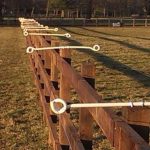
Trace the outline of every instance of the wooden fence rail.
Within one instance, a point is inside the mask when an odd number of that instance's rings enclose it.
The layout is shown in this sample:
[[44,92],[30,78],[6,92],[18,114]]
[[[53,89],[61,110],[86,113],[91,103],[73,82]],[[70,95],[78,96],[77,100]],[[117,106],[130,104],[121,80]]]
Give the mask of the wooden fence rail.
[[[95,68],[92,62],[86,62],[82,64],[81,71],[81,75],[79,75],[71,65],[71,50],[67,49],[56,49],[58,50],[42,51],[34,51],[30,56],[31,67],[33,71],[35,79],[35,82],[39,92],[41,106],[42,104],[44,119],[48,125],[49,131],[49,142],[52,146],[54,150],[92,150],[92,138],[93,134],[92,129],[93,119],[102,130],[104,134],[110,142],[112,146],[119,150],[150,150],[150,146],[146,142],[134,129],[129,126],[127,122],[116,115],[111,109],[105,108],[98,108],[80,109],[79,114],[79,129],[76,128],[70,118],[71,111],[70,110],[62,114],[57,116],[50,110],[49,103],[52,99],[61,98],[65,100],[69,103],[71,103],[71,89],[73,88],[78,95],[80,103],[96,103],[102,101],[102,97],[94,90],[95,82]],[[40,47],[47,47],[59,45],[59,40],[54,40],[49,37],[43,36],[37,36],[31,35],[27,37],[26,36],[27,46]]]

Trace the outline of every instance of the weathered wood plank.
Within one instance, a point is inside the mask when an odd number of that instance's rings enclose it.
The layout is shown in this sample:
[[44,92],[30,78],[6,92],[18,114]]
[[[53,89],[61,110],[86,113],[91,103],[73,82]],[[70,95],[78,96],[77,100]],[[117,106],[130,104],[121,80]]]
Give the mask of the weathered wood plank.
[[[93,129],[93,119],[89,111],[85,108],[81,108],[79,111],[79,128],[80,138],[81,138],[84,145],[85,149],[90,150],[92,150],[92,145]],[[95,87],[95,67],[93,63],[89,62],[84,62],[83,64],[82,62],[81,69],[81,75],[94,89]],[[80,100],[82,101],[81,98]]]
[[[116,133],[124,133],[118,135],[119,137],[117,138],[121,139],[122,137],[126,139],[126,142],[119,142],[121,143],[121,147],[126,147],[126,143],[129,143],[128,148],[128,150],[132,150],[134,144],[134,147],[142,150],[143,148],[146,150],[150,149],[150,147],[146,143],[133,129],[128,126],[129,125],[120,119],[120,118],[113,114],[113,112],[109,109],[99,108],[95,108],[91,109],[91,107],[89,110],[95,120],[99,125],[105,134],[112,144],[113,145],[117,148],[120,148],[118,147],[117,146],[114,132]],[[92,87],[90,87],[88,83],[79,75],[76,72],[69,64],[58,55],[58,53],[52,50],[51,49],[51,53],[55,58],[55,64],[60,71],[70,82],[75,89],[76,91],[85,103],[88,102],[96,103],[97,102],[102,101],[102,97],[98,95]],[[44,45],[48,47],[48,43],[45,41]],[[142,146],[142,147],[140,146],[141,144]],[[120,124],[121,121],[121,126]]]
[[69,116],[65,113],[62,115],[60,115],[60,121],[63,127],[65,133],[69,142],[71,149],[72,150],[85,150],[81,141],[80,140],[79,135],[78,137],[77,132],[70,119],[69,120]]
[[32,59],[30,56],[30,62],[32,66],[35,79],[36,79],[36,85],[39,91],[41,103],[43,108],[44,113],[46,120],[48,126],[49,132],[51,139],[53,147],[54,148],[58,147],[57,148],[57,150],[62,150],[60,145],[59,142],[57,132],[56,126],[54,125],[51,119],[50,114],[49,108],[47,104],[44,99],[45,98],[41,90],[40,85],[38,78],[36,74],[36,72],[34,68]]
[[[58,98],[57,92],[55,88],[54,88],[52,84],[49,84],[49,81],[47,77],[46,72],[44,69],[43,65],[40,59],[39,58],[38,56],[37,59],[41,72],[41,75],[43,78],[45,84],[49,92],[50,92],[53,99]],[[71,122],[70,120],[69,124],[69,128],[74,131],[76,132],[72,133],[69,132],[69,134],[70,135],[66,136],[70,138],[67,138],[72,149],[73,149],[74,145],[76,145],[75,148],[79,146],[80,148],[80,145],[78,145],[78,141],[82,142],[80,140],[80,138],[78,138],[77,132],[75,128]],[[75,138],[72,143],[70,136],[73,138]],[[69,120],[69,117],[67,116],[64,117],[66,118],[64,119]],[[35,51],[35,55],[37,55],[36,53]],[[68,134],[66,131],[65,134],[67,133]],[[64,124],[63,127],[64,129]]]
[[[60,74],[60,95],[59,93],[60,98],[64,99],[67,103],[68,102],[70,101],[70,86],[68,81],[66,77],[61,73]],[[60,143],[64,145],[68,145],[69,148],[68,138],[67,140],[66,135],[63,128],[62,123],[60,120],[59,125],[59,137]],[[60,56],[64,59],[70,59],[71,55],[70,50],[63,49],[61,50],[60,51]],[[58,119],[61,120],[61,119],[62,118]]]
[[137,107],[131,108],[125,107],[122,109],[122,113],[124,118],[129,124],[140,125],[146,126],[150,126],[150,108],[146,107]]
[[132,108],[125,107],[122,109],[122,113],[125,120],[142,138],[148,143],[149,143],[149,139],[150,127],[150,108],[146,107],[135,107],[131,109]]
[[[102,97],[98,95],[92,87],[79,75],[78,75],[74,69],[70,67],[70,65],[63,60],[56,52],[52,51],[51,51],[55,56],[57,60],[57,62],[56,64],[58,68],[66,77],[71,83],[73,87],[74,87],[76,91],[82,99],[84,103],[91,103],[89,102],[96,103],[102,101]],[[99,125],[105,134],[112,144],[113,146],[114,140],[114,123],[121,119],[115,115],[114,114],[110,109],[100,108],[94,108],[89,110],[95,120]],[[125,133],[126,139],[130,139],[127,137],[131,135],[129,134],[133,134],[132,142],[136,144],[135,145],[139,143],[143,144],[144,146],[149,148],[148,144],[144,143],[142,139],[142,137],[137,143],[136,138],[134,135],[135,131],[131,129],[133,131],[130,133],[128,133],[128,130],[126,134]],[[125,122],[123,122],[124,126],[127,126],[128,128],[128,124]],[[129,150],[131,149],[132,150],[132,146]],[[139,136],[139,137],[141,136],[137,135],[135,136]]]
[[135,132],[133,132],[133,129],[129,126],[127,126],[123,121],[121,122],[116,122],[115,124],[114,141],[114,145],[117,150],[131,150],[129,149],[134,150],[150,150],[150,148],[142,138]]

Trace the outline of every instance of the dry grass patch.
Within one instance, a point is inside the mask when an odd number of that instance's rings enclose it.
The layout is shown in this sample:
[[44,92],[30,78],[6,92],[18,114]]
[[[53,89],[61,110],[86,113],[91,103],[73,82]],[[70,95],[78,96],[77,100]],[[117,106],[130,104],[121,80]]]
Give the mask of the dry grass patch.
[[[76,70],[80,72],[80,67],[82,62],[87,61],[94,61],[96,68],[96,89],[99,94],[103,95],[103,99],[108,102],[113,101],[117,102],[124,101],[139,101],[142,99],[150,101],[150,62],[149,64],[150,56],[150,33],[149,28],[106,28],[96,27],[98,28],[92,27],[62,27],[62,32],[67,32],[72,35],[72,39],[63,39],[62,44],[92,46],[95,44],[99,44],[101,46],[101,50],[99,52],[95,52],[87,50],[72,51],[72,64],[76,69]],[[111,150],[113,149],[110,145],[105,136],[102,135],[102,131],[96,126],[94,128],[94,135],[93,140],[95,144],[94,147],[95,150]],[[78,99],[78,97],[74,95],[73,99]],[[120,110],[113,110],[115,111],[120,113]]]
[[0,108],[1,106],[0,113],[0,149],[6,150],[9,149],[16,149],[20,150],[27,149],[49,149],[47,143],[48,131],[43,123],[42,118],[42,111],[38,104],[38,94],[33,82],[32,73],[29,68],[29,61],[26,53],[25,52],[25,41],[19,28],[0,28],[0,42],[1,40],[0,49]]
[[101,50],[99,52],[95,52],[86,50],[78,51],[73,51],[73,64],[76,69],[80,71],[80,66],[81,62],[89,60],[93,61],[95,64],[97,69],[96,76],[96,85],[98,93],[103,95],[104,99],[115,100],[120,101],[137,100],[141,99],[150,100],[150,62],[149,64],[150,56],[150,33],[149,28],[96,28],[90,27],[72,28],[68,27],[66,28],[62,28],[63,31],[68,32],[72,34],[72,39],[64,42],[69,42],[70,45],[82,45],[91,46],[95,44],[99,44],[101,46]]

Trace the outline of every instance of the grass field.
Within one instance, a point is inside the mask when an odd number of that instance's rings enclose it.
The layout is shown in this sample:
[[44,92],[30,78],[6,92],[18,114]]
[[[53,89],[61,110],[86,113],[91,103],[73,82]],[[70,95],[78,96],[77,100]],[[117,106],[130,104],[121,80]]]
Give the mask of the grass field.
[[[72,63],[78,72],[80,69],[81,62],[90,60],[94,62],[96,66],[96,89],[103,97],[105,101],[127,101],[131,100],[136,101],[142,99],[150,101],[150,62],[149,64],[150,56],[150,32],[149,28],[94,28],[90,27],[88,28],[84,27],[80,28],[70,27],[63,27],[59,32],[67,32],[72,35],[72,39],[63,39],[62,44],[92,46],[95,44],[99,44],[101,48],[100,52],[95,52],[86,50],[82,51],[72,51]],[[32,74],[29,68],[28,59],[25,53],[25,41],[19,28],[0,28],[0,42],[1,40],[0,49],[0,107],[1,105],[0,114],[0,149],[42,149],[48,149],[47,140],[48,133],[46,128],[42,121],[42,113],[40,108],[38,105],[38,95],[33,81]],[[109,150],[111,149],[107,141],[104,136],[100,136],[97,132],[101,132],[95,129],[94,142],[96,141],[95,150]]]
[[[96,67],[96,89],[99,94],[103,96],[104,101],[108,102],[132,101],[136,101],[145,100],[150,101],[150,62],[149,64],[150,56],[150,33],[149,28],[106,28],[84,27],[80,28],[72,27],[63,27],[60,31],[70,33],[73,37],[70,39],[63,39],[62,44],[75,45],[93,46],[94,44],[98,44],[101,46],[101,50],[99,52],[95,52],[86,50],[72,51],[72,63],[76,70],[80,71],[81,62],[88,61],[93,61]],[[95,130],[94,138],[95,146],[95,150],[110,150],[112,149],[108,143],[104,136],[101,135],[102,131],[96,128]],[[79,99],[75,95],[73,99]],[[119,112],[119,109],[114,111]],[[75,112],[75,114],[79,114]]]
[[20,29],[16,28],[0,28],[0,150],[26,150],[48,149],[47,140],[48,131],[42,121],[42,112],[38,104],[38,96],[37,91],[34,85],[33,78],[32,74],[29,68],[28,58],[25,52],[25,41],[23,37]]
[[115,100],[119,101],[132,100],[137,100],[141,99],[150,100],[150,62],[149,64],[150,56],[150,33],[149,28],[95,28],[89,27],[91,28],[82,27],[84,28],[62,28],[64,32],[68,32],[72,35],[72,39],[67,41],[71,45],[78,45],[93,46],[94,44],[98,44],[101,46],[101,50],[96,53],[92,51],[83,50],[82,52],[73,51],[73,65],[80,71],[80,67],[79,65],[82,61],[86,61],[90,60],[94,62],[97,68],[96,73],[96,83],[97,91],[102,94],[105,100]]

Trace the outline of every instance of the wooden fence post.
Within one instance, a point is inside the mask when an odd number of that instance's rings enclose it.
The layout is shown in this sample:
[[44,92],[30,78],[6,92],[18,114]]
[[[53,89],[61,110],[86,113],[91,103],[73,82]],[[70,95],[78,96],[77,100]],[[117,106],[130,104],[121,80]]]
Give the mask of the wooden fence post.
[[[85,107],[84,109],[80,109],[79,118],[79,131],[81,140],[86,150],[92,150],[92,139],[93,133],[92,129],[93,121],[92,117],[88,110]],[[84,79],[94,88],[95,88],[95,67],[93,63],[89,62],[84,62],[81,67],[81,74]]]
[[150,108],[144,107],[143,108],[139,107],[132,108],[124,107],[122,113],[123,111],[123,116],[124,118],[133,129],[148,143],[149,143],[149,139],[150,127]]
[[83,19],[83,26],[87,25],[86,24],[86,19]]
[[[49,75],[50,81],[53,85],[54,89],[55,88],[57,96],[58,95],[59,95],[58,79],[58,70],[56,66],[55,65],[55,61],[54,63],[55,59],[55,56],[53,55],[52,54],[50,51],[48,51],[44,54],[47,56],[45,56],[47,59],[47,63],[44,65],[46,65],[45,68],[48,75]],[[59,46],[59,42],[54,40],[46,39],[50,41],[48,43],[52,46]],[[51,112],[51,118],[53,122],[53,123],[57,123],[57,119],[58,120],[56,115]],[[51,95],[47,95],[49,96],[46,96],[46,100],[48,101],[51,100]],[[55,50],[58,52],[59,54],[59,50]],[[49,53],[51,54],[49,58]]]
[[51,40],[52,40],[50,36],[44,36],[44,38],[48,44],[49,43],[51,46]]
[[[43,65],[44,63],[43,52],[37,52],[38,56],[37,54],[35,58],[36,62],[36,70],[39,82],[40,82],[40,87],[43,93],[44,91],[44,85],[43,78],[42,80],[40,73],[41,75],[39,67],[37,60],[39,59],[36,57],[40,57],[40,60],[41,58]],[[41,43],[40,38],[41,40],[40,36],[31,36],[32,44],[36,47],[41,47]]]
[[[50,69],[51,65],[51,59],[49,55],[50,52],[48,51],[44,51],[44,56],[43,56],[45,60],[44,67],[45,70],[50,80],[51,76],[51,67]],[[44,92],[46,101],[48,104],[50,101],[50,96],[47,91],[47,89],[45,89],[45,94]]]
[[135,19],[133,19],[133,27],[135,27]]
[[149,20],[145,19],[145,27],[149,26],[148,25],[148,21]]
[[[58,70],[55,65],[55,61],[54,63],[55,59],[55,57],[52,53],[51,58],[51,74],[50,72],[51,76],[51,81],[56,91],[58,91],[59,94],[58,80]],[[52,40],[54,41],[51,42],[52,46],[59,46],[59,42],[57,41]],[[59,54],[59,50],[55,50],[58,52]]]
[[[43,46],[42,39],[40,36],[36,36],[34,37],[35,39],[36,47],[40,47],[39,48]],[[37,51],[39,57],[42,62],[43,66],[45,65],[44,51]],[[39,71],[40,81],[42,93],[44,94],[45,90],[45,87],[44,82],[41,76],[40,77],[40,73],[41,75],[40,70]]]
[[[67,100],[68,103],[70,99],[70,84],[65,76],[62,75],[64,74],[60,73],[60,98],[64,100]],[[61,120],[63,117],[62,118],[60,114],[59,121],[59,136],[60,144],[62,145],[62,149],[65,150],[69,150],[69,144],[63,128]],[[60,55],[64,60],[70,64],[71,64],[71,56],[70,49],[61,49],[60,51]]]
[[111,25],[111,20],[112,19],[108,18],[108,27],[112,26]]
[[[43,79],[41,75],[41,71],[40,73],[41,69],[40,71],[39,66],[38,64],[38,76],[40,83],[40,88],[43,96],[45,96],[46,89],[45,86]],[[45,59],[44,55],[45,51],[39,51],[41,52],[37,51],[37,55],[38,53],[37,57],[40,57],[35,59],[40,59],[42,62],[44,68],[45,63]],[[36,47],[40,47],[39,48],[43,46],[42,39],[39,35],[38,37],[35,37],[35,41],[37,45],[36,46]],[[46,119],[44,113],[43,116],[43,121],[46,122]],[[41,100],[44,100],[42,99],[44,98],[40,97]]]
[[96,23],[96,28],[98,25],[98,19],[97,17],[95,21]]
[[[51,52],[49,51],[45,51],[44,54],[45,61],[44,68],[49,78],[50,81],[51,78],[51,57],[50,56]],[[44,92],[45,100],[48,104],[49,105],[51,98],[50,92],[49,94],[46,88],[45,88]],[[53,122],[53,123],[57,123],[57,116],[55,114],[54,115],[50,109],[51,118]]]

